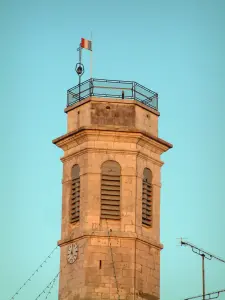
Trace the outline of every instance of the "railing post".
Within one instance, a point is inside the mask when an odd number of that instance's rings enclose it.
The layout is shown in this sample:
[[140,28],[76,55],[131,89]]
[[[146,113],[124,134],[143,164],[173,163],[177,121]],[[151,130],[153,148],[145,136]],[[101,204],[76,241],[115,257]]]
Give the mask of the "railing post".
[[156,109],[158,112],[158,94],[156,92]]
[[94,80],[95,79],[91,78],[91,96],[95,95],[94,94],[94,83],[93,85]]
[[136,99],[135,86],[135,84],[137,83],[133,82],[133,88],[132,95],[134,99]]
[[69,92],[67,92],[67,108],[69,105]]
[[90,77],[89,84],[89,97],[93,96],[92,95],[91,84],[92,86],[92,79]]

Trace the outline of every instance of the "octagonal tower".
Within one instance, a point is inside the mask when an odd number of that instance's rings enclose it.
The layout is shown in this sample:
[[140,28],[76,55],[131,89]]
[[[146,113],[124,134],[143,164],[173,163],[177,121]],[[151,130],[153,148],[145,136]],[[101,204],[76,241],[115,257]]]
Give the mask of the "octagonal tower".
[[160,250],[164,247],[160,243],[160,171],[163,164],[159,156],[173,146],[158,137],[158,97],[156,93],[134,82],[90,79],[68,91],[67,116],[67,133],[52,142],[65,152],[61,159],[63,166],[62,222],[61,239],[57,244],[61,247],[59,296],[59,300],[121,299],[134,300],[138,299],[155,300],[160,298]]

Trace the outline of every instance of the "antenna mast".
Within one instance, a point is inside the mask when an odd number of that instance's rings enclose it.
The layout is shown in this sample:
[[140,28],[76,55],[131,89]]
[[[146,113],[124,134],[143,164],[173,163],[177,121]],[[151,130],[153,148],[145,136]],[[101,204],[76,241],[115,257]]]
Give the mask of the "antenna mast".
[[188,242],[184,242],[181,237],[181,246],[187,246],[191,247],[192,251],[196,254],[200,255],[202,258],[202,285],[203,295],[190,298],[185,299],[193,299],[197,298],[202,297],[203,300],[206,300],[205,295],[206,296],[211,295],[217,293],[218,295],[217,297],[212,298],[208,298],[207,300],[216,298],[218,297],[220,292],[221,292],[225,291],[225,290],[219,291],[214,293],[206,294],[205,293],[205,258],[209,260],[213,260],[211,259],[213,258],[220,261],[221,262],[225,263],[225,260],[222,259],[210,253],[205,251],[206,250],[201,249],[194,245]]

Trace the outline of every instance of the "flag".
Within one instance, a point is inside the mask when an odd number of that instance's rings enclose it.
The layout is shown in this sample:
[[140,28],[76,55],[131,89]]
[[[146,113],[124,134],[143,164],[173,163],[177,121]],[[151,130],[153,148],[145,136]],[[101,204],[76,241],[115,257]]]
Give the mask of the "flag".
[[81,44],[80,44],[82,49],[83,48],[84,48],[88,50],[92,51],[92,41],[86,40],[88,39],[81,38]]

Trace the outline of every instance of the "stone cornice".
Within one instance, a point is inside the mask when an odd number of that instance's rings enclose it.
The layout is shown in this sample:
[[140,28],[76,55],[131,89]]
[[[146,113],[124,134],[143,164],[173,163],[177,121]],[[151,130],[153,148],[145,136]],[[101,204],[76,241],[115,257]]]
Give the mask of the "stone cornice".
[[[158,249],[161,250],[163,249],[163,245],[161,243],[159,244],[152,240],[141,235],[139,235],[133,232],[124,232],[116,231],[110,233],[110,238],[119,238],[130,239],[139,241],[143,242],[143,243]],[[76,242],[82,239],[87,238],[97,237],[98,238],[108,238],[108,232],[101,231],[95,232],[91,231],[89,232],[85,232],[82,234],[76,237],[70,237],[66,238],[63,240],[59,240],[57,244],[61,247],[66,245],[70,243]]]
[[115,129],[110,129],[103,127],[97,127],[95,128],[91,127],[83,127],[77,130],[68,133],[60,137],[53,140],[53,144],[57,145],[57,146],[65,151],[70,148],[80,144],[86,141],[93,140],[101,140],[100,137],[108,138],[115,143],[116,139],[119,141],[122,137],[123,143],[125,139],[127,143],[136,143],[138,146],[150,148],[154,152],[161,154],[165,152],[169,149],[173,147],[171,144],[157,137],[143,131],[130,129],[126,130],[120,127],[116,132]]

